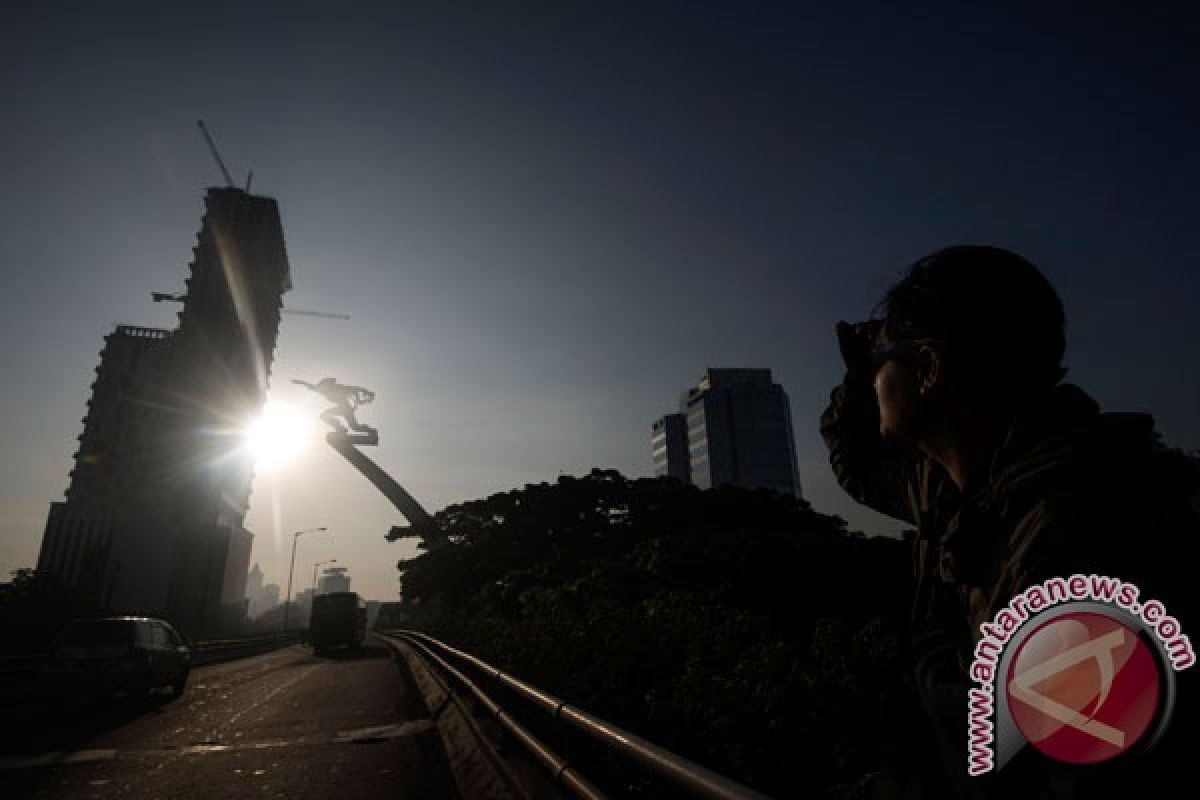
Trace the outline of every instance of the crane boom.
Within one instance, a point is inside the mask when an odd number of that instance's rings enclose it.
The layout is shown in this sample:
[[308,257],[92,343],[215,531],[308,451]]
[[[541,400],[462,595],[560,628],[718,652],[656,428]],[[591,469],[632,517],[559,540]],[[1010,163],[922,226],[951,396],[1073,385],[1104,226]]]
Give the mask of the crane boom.
[[349,315],[335,313],[323,312],[313,310],[284,308],[280,310],[284,313],[297,315],[336,319],[342,319],[346,320],[351,319]]
[[[351,317],[345,314],[334,313],[305,309],[281,308],[282,313],[323,318],[349,320]],[[151,292],[153,302],[177,302],[181,303],[185,301],[185,295],[160,292]]]
[[220,155],[208,130],[203,120],[197,120],[197,124],[201,131],[205,139],[210,152],[222,173],[225,179],[227,187],[233,187],[233,180]]

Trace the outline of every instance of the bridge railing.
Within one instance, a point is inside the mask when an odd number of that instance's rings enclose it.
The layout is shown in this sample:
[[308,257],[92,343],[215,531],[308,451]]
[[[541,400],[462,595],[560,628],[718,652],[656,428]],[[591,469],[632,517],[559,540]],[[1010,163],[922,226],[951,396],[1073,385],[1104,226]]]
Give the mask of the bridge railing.
[[287,633],[268,634],[234,639],[199,641],[190,644],[192,666],[198,666],[246,657],[300,641],[304,635],[304,631],[291,631]]
[[545,769],[556,783],[578,797],[596,800],[607,796],[562,754],[555,752],[518,721],[511,710],[505,708],[463,670],[470,671],[519,699],[523,704],[625,761],[634,764],[687,796],[725,800],[766,800],[766,796],[561,700],[554,696],[496,668],[473,655],[419,632],[400,630],[382,634],[404,641],[425,661],[450,678],[464,691]]
[[[49,656],[48,652],[36,652],[17,655],[0,656],[0,708],[30,702],[40,702],[54,692],[53,685],[44,678],[44,667]],[[286,634],[280,633],[233,639],[196,641],[189,643],[192,666],[203,666],[243,658],[273,650],[300,640],[304,631],[294,631]]]
[[[291,631],[287,633],[277,633],[230,639],[195,641],[188,644],[191,653],[193,666],[205,665],[245,657],[299,641],[304,637],[304,631]],[[0,656],[0,676],[12,677],[38,675],[49,653],[44,651],[17,655]]]

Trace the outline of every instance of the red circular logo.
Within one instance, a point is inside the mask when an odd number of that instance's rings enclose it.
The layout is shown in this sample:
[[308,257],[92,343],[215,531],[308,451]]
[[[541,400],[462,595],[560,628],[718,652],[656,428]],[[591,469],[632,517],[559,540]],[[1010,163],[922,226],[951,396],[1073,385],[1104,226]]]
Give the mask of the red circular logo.
[[1044,754],[1058,760],[1078,764],[1092,764],[1110,759],[1134,747],[1154,722],[1160,703],[1160,669],[1155,655],[1135,632],[1115,618],[1093,612],[1066,613],[1039,626],[1023,641],[1009,667],[1006,688],[1011,716],[1024,738]]

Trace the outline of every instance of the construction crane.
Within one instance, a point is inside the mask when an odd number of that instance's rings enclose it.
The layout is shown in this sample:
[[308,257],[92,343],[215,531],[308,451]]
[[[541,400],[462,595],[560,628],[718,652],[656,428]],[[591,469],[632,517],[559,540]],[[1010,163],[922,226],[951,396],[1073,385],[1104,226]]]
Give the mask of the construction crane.
[[[282,308],[282,313],[323,318],[349,320],[351,316],[344,314],[333,313],[304,309]],[[173,302],[182,303],[185,299],[185,295],[159,292],[151,292],[153,302]]]
[[282,313],[304,316],[308,316],[324,318],[350,320],[350,315],[310,310],[286,308],[282,308]]
[[[234,185],[232,177],[219,153],[212,137],[208,129],[203,120],[197,120],[197,124],[204,137],[211,155],[222,173],[227,187],[233,187]],[[250,187],[253,177],[253,171],[251,170],[248,175],[244,191],[249,192]]]

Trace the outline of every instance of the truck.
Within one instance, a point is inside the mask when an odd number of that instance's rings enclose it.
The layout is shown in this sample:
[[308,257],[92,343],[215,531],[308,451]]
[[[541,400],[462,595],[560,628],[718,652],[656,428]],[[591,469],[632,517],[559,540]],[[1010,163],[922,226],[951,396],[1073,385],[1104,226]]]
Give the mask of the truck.
[[332,592],[316,596],[313,600],[309,631],[309,639],[315,654],[340,646],[355,648],[362,646],[366,633],[366,601],[355,592]]

